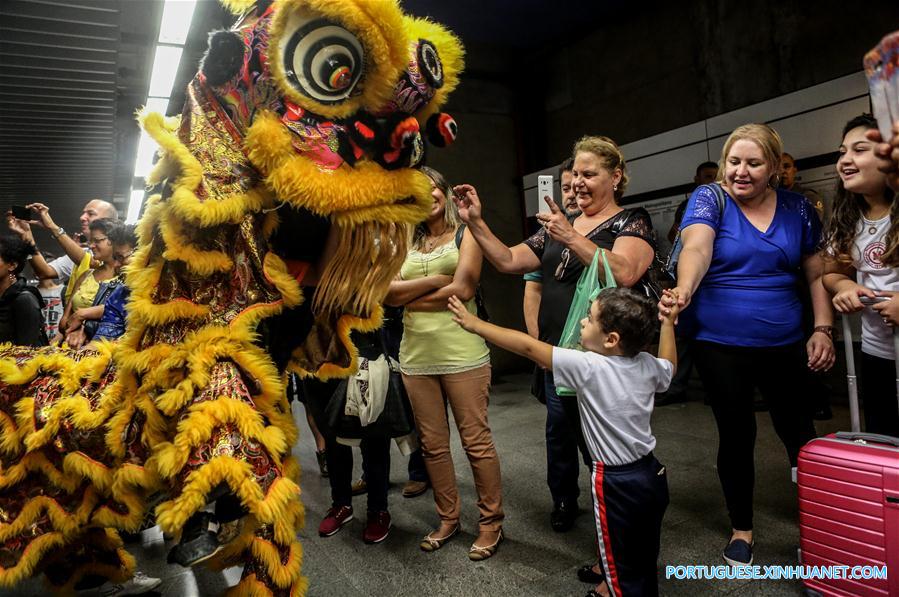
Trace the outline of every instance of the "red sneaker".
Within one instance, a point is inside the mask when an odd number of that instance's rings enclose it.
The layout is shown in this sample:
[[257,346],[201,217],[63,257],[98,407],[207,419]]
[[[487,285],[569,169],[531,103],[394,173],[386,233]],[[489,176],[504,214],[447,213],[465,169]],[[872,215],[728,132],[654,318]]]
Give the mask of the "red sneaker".
[[353,520],[353,510],[351,506],[331,507],[319,526],[319,535],[323,537],[331,536],[335,534],[346,524]]
[[365,543],[370,544],[380,543],[386,539],[389,533],[391,526],[391,518],[389,512],[385,511],[369,512],[366,525],[363,531],[363,539]]

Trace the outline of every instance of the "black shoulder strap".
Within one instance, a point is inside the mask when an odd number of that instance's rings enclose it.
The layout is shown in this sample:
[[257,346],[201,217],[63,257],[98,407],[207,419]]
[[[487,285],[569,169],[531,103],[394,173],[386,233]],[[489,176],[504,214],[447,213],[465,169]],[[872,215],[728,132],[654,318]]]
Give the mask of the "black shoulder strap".
[[457,229],[455,236],[455,243],[457,248],[460,248],[466,225],[463,222]]
[[27,285],[22,288],[23,293],[30,294],[36,299],[38,305],[42,310],[45,306],[45,300],[36,287],[29,285]]
[[719,217],[722,217],[726,204],[726,200],[723,189],[720,184],[716,183],[711,183],[705,186],[710,187],[715,194],[719,211]]

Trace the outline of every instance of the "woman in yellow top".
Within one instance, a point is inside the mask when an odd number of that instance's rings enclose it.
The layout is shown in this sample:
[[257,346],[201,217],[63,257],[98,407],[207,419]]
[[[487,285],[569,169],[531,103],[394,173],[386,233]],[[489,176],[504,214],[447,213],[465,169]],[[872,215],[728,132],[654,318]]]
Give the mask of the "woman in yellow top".
[[426,221],[417,227],[410,250],[400,272],[400,279],[392,283],[386,301],[389,306],[405,306],[403,339],[400,348],[400,365],[420,436],[426,467],[432,484],[440,526],[421,541],[423,551],[435,551],[460,530],[460,503],[449,443],[450,433],[446,405],[450,404],[462,444],[472,469],[478,495],[479,533],[469,552],[470,559],[477,561],[492,557],[502,539],[503,511],[499,460],[488,423],[487,411],[491,373],[489,351],[483,339],[456,326],[447,307],[449,297],[455,294],[474,312],[476,291],[481,271],[482,253],[468,230],[460,231],[461,222],[454,203],[448,199],[452,189],[439,172],[424,166],[421,170],[431,178],[434,206]]
[[110,280],[116,276],[112,244],[109,239],[110,232],[121,224],[111,219],[103,218],[92,221],[89,225],[89,247],[92,252],[85,255],[85,259],[95,259],[101,263],[98,267],[88,270],[72,282],[74,286],[59,326],[60,332],[52,343],[58,343],[64,338],[70,347],[79,348],[86,342],[81,325],[86,317],[85,315],[92,306],[95,297],[100,288],[100,284]]

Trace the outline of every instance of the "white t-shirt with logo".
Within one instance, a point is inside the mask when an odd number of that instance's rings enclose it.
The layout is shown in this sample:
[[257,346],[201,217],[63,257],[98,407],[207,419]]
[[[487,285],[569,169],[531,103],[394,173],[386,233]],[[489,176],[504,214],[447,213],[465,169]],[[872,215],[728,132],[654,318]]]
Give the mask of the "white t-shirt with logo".
[[[884,266],[881,261],[881,257],[886,247],[885,238],[890,227],[891,217],[887,216],[878,220],[868,220],[862,216],[856,228],[856,235],[852,250],[853,264],[857,273],[857,284],[876,291],[899,291],[899,270]],[[873,356],[891,360],[895,359],[892,336],[892,329],[885,324],[877,312],[866,307],[862,312],[862,351]]]
[[45,328],[48,338],[52,338],[57,333],[60,321],[64,311],[64,307],[62,301],[62,295],[64,288],[61,284],[50,288],[37,288],[44,300],[44,306],[42,310],[45,322]]
[[584,437],[592,460],[609,465],[620,465],[632,463],[650,453],[657,442],[651,432],[650,420],[654,405],[655,393],[667,390],[673,374],[673,363],[642,352],[633,357],[617,356],[604,356],[597,353],[554,347],[552,361],[553,376],[557,384],[573,388],[576,392]]

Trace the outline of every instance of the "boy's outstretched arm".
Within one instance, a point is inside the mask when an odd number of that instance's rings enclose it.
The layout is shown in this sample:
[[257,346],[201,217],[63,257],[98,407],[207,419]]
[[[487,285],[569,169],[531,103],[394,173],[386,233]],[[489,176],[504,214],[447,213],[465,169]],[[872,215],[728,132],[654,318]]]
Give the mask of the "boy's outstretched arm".
[[658,357],[670,361],[674,367],[673,373],[677,371],[677,351],[675,338],[674,323],[680,310],[677,299],[677,294],[669,290],[665,290],[662,296],[670,296],[673,300],[673,306],[670,307],[670,313],[660,315],[661,323]]
[[448,308],[454,315],[453,319],[464,329],[481,336],[486,340],[495,345],[530,359],[542,367],[552,370],[552,345],[538,340],[522,332],[501,327],[483,321],[468,311],[463,303],[455,295],[449,298]]

